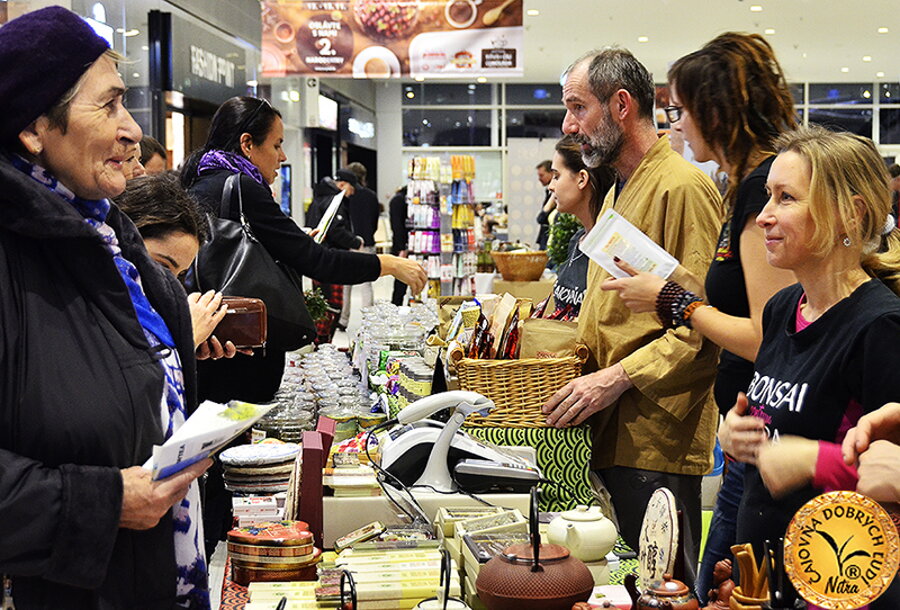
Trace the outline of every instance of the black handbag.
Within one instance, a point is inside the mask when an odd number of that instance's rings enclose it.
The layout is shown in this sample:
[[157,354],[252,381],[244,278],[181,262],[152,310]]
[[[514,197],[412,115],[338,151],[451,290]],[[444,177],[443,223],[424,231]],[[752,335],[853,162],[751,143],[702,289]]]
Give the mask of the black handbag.
[[[200,250],[193,267],[193,281],[195,289],[201,292],[213,289],[227,296],[251,297],[260,299],[266,304],[268,336],[266,347],[279,351],[290,351],[312,343],[316,336],[316,328],[306,306],[302,288],[302,278],[288,265],[278,262],[255,237],[243,212],[240,179],[240,173],[227,177],[223,190],[218,217],[210,219],[210,237]],[[237,190],[238,221],[232,220],[232,197]]]

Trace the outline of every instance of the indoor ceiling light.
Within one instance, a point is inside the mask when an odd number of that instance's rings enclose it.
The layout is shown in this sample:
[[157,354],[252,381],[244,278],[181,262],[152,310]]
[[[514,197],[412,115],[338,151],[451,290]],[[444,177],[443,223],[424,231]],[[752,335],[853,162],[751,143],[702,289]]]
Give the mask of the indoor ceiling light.
[[408,99],[412,99],[415,97],[415,93],[411,90],[406,92],[406,96]]
[[885,27],[879,27],[877,31],[880,34],[885,34],[889,32],[889,28]]
[[867,99],[871,98],[871,94],[869,90],[864,90],[862,94],[863,97]]
[[485,83],[487,82],[487,78],[483,76],[476,78],[476,82],[481,83]]
[[137,29],[132,29],[126,30],[120,27],[116,29],[116,33],[122,34],[126,37],[132,37],[137,35],[141,32]]
[[425,79],[425,77],[423,76],[416,76],[414,80],[418,82],[423,82]]
[[649,42],[649,37],[647,36],[639,36],[636,40],[640,43],[645,43]]
[[760,5],[752,5],[749,7],[751,12],[761,12],[764,8]]
[[872,57],[868,55],[862,57],[862,61],[865,62],[870,62],[872,61]]
[[525,13],[529,16],[539,16],[541,12],[537,9],[528,9]]
[[877,78],[883,78],[885,75],[885,73],[883,72],[877,72],[876,75]]
[[775,29],[773,28],[766,28],[763,32],[767,35],[774,35],[775,33]]
[[850,71],[849,67],[842,67],[840,71],[843,73],[847,73]]

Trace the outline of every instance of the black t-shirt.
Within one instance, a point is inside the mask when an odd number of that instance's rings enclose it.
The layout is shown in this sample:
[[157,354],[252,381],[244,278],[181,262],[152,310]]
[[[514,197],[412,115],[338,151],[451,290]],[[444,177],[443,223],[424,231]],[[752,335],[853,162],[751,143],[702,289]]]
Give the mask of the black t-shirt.
[[[731,218],[724,223],[720,233],[714,258],[706,277],[705,288],[709,302],[722,312],[738,317],[748,318],[750,314],[746,285],[740,257],[740,244],[741,234],[748,218],[755,218],[769,200],[765,190],[765,182],[774,157],[770,157],[764,161],[745,178],[739,185]],[[745,391],[753,373],[753,363],[746,360],[728,351],[723,349],[718,366],[714,394],[719,409],[723,414],[733,407],[738,391]]]
[[[879,280],[869,280],[800,332],[796,332],[796,311],[803,291],[799,284],[783,289],[768,302],[763,315],[763,339],[748,392],[749,414],[765,419],[767,434],[772,438],[784,435],[796,435],[815,440],[839,441],[847,426],[855,424],[852,420],[889,402],[900,400],[900,387],[894,377],[900,368],[900,299]],[[756,468],[748,464],[745,475],[745,489],[739,511],[737,541],[753,543],[759,554],[764,540],[782,537],[793,515],[801,505],[822,491],[807,487],[775,501],[767,491]]]
[[581,228],[573,235],[569,243],[567,259],[558,269],[557,278],[553,292],[556,312],[560,312],[567,307],[571,307],[571,316],[578,316],[586,292],[588,265],[589,259],[578,247],[580,241],[585,233],[585,229]]

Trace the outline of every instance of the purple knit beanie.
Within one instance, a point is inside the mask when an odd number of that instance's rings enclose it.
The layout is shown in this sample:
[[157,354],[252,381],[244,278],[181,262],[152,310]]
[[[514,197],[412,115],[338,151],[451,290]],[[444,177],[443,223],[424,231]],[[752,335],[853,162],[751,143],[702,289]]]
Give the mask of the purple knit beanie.
[[54,6],[27,13],[0,27],[0,131],[0,147],[7,145],[28,125],[51,108],[78,80],[109,46],[81,17],[62,7]]

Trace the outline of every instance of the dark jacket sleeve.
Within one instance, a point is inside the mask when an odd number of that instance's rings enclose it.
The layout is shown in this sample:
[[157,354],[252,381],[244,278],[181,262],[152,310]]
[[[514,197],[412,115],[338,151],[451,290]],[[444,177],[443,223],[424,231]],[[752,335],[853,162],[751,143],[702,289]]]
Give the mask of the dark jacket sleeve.
[[363,245],[364,240],[352,232],[347,200],[345,197],[339,206],[338,210],[326,235],[325,243],[334,248],[338,248],[346,250],[354,250]]
[[408,231],[406,226],[407,210],[406,197],[401,192],[393,196],[389,203],[389,216],[392,235],[392,252],[395,254],[407,249],[408,239]]
[[241,184],[244,212],[256,237],[276,259],[291,266],[299,273],[324,283],[343,284],[356,284],[374,280],[379,277],[381,269],[379,260],[375,255],[331,249],[318,244],[281,211],[268,189],[248,178],[242,177]]
[[[64,584],[90,588],[99,586],[104,580],[117,536],[122,499],[122,477],[116,467],[63,465],[49,468],[38,461],[16,453],[10,449],[0,449],[0,572],[25,576],[38,576]],[[3,242],[0,241],[0,320],[0,409],[5,414],[28,411],[28,405],[16,408],[20,370],[16,363],[25,349],[18,343],[19,325],[13,312],[17,306]],[[14,449],[16,441],[0,430],[0,443]]]
[[[352,232],[346,196],[342,201],[325,237],[324,242],[328,247],[346,250],[354,250],[360,247],[362,240]],[[305,226],[315,228],[321,220],[337,192],[325,191],[320,184],[305,218]]]

